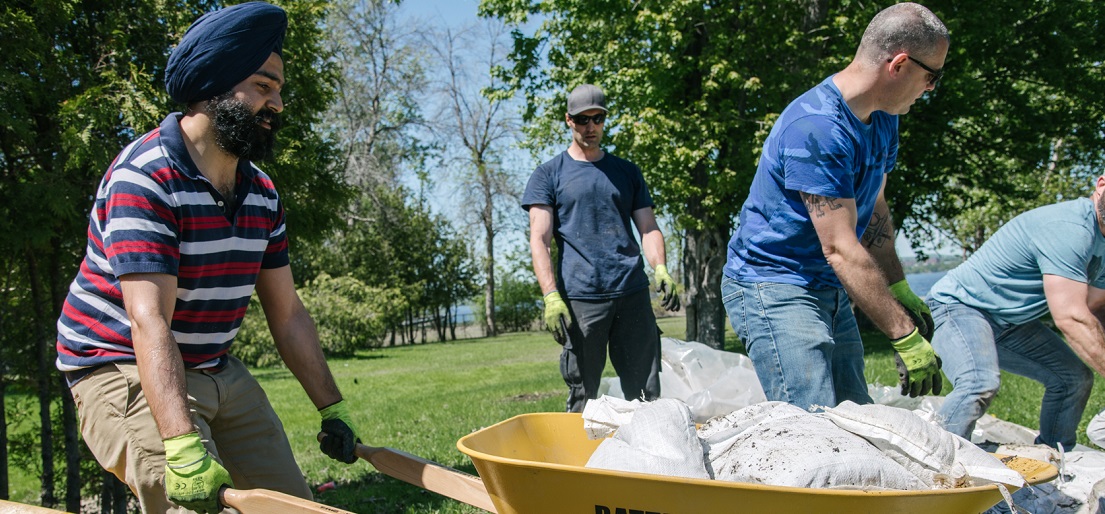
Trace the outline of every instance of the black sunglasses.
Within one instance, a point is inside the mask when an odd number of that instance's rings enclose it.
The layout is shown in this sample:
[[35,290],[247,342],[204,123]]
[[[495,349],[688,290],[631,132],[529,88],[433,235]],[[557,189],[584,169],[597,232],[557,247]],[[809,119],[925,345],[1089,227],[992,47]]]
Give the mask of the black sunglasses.
[[[938,69],[934,69],[915,58],[907,54],[908,59],[916,64],[931,75],[928,82],[929,86],[934,86],[941,81],[944,72],[944,68]],[[888,63],[892,61],[892,59],[888,59]]]
[[593,115],[571,115],[570,117],[575,124],[580,125],[586,125],[592,121],[597,125],[603,124],[606,118],[605,112]]

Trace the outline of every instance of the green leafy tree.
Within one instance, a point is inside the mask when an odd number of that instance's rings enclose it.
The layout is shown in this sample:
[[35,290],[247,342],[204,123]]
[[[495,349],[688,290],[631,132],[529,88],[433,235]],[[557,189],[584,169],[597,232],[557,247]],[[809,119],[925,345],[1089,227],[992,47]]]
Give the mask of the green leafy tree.
[[[81,484],[75,412],[60,374],[53,368],[55,327],[64,296],[83,255],[92,193],[114,156],[128,141],[155,127],[166,114],[182,107],[171,104],[163,87],[163,72],[169,51],[196,17],[222,4],[205,0],[88,2],[47,0],[9,3],[0,6],[0,39],[6,42],[0,56],[0,204],[0,274],[9,286],[0,296],[0,321],[6,330],[0,331],[1,383],[33,387],[39,399],[39,444],[42,485],[40,504],[57,505],[55,459],[65,464],[65,509],[78,512]],[[261,164],[273,177],[285,203],[293,249],[298,241],[323,237],[347,195],[331,163],[334,153],[328,139],[312,130],[320,112],[332,96],[333,69],[319,45],[321,16],[327,3],[321,0],[287,2],[290,25],[284,49],[287,76],[285,129],[277,135],[279,152],[275,163]],[[59,410],[65,450],[62,458],[55,457],[55,412]]]
[[683,272],[687,301],[687,338],[721,347],[725,317],[720,297],[721,270],[734,217],[746,196],[761,145],[777,115],[791,99],[846,63],[844,50],[855,38],[854,2],[843,2],[830,11],[822,1],[785,1],[766,3],[691,0],[623,2],[615,1],[580,2],[569,0],[483,0],[480,12],[520,24],[535,15],[542,21],[532,36],[516,29],[512,66],[496,70],[512,88],[524,90],[527,98],[528,144],[535,152],[568,142],[562,122],[567,91],[579,83],[592,82],[604,88],[612,116],[607,121],[607,143],[618,154],[640,164],[660,212],[672,218],[683,235]]
[[966,255],[975,250],[1002,224],[1021,212],[1048,203],[1089,195],[1093,178],[1100,173],[1105,143],[1105,69],[1105,34],[1102,29],[1105,4],[1094,2],[1007,0],[995,3],[973,4],[941,0],[925,3],[943,18],[953,36],[945,66],[947,73],[938,88],[926,96],[922,106],[901,119],[903,147],[895,174],[908,180],[890,180],[895,218],[904,220],[918,246],[928,243],[927,233],[940,233],[956,242]]
[[[641,165],[661,211],[672,217],[684,236],[683,267],[688,300],[687,338],[719,346],[725,321],[718,288],[732,224],[746,195],[764,139],[781,110],[794,98],[849,62],[867,23],[883,5],[855,1],[791,0],[763,3],[687,0],[638,2],[550,0],[482,0],[480,12],[520,24],[535,16],[541,24],[532,35],[516,30],[512,67],[499,70],[512,87],[526,91],[529,144],[536,149],[560,139],[565,92],[582,81],[604,86],[614,114],[607,128],[612,148]],[[1027,205],[1069,196],[1070,184],[1086,184],[1078,175],[1100,168],[1102,144],[1103,54],[1102,3],[1016,0],[993,3],[968,3],[940,0],[925,3],[948,25],[953,39],[941,87],[919,100],[901,122],[902,149],[887,192],[897,225],[905,227],[917,246],[924,246],[941,226],[958,225],[980,209],[994,209],[996,215],[974,219],[972,232],[984,235]]]

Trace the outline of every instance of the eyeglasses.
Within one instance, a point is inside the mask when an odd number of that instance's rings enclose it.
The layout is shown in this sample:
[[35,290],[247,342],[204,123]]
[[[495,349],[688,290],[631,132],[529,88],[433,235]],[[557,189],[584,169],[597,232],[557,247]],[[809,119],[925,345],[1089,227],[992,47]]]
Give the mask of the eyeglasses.
[[907,54],[907,58],[919,66],[931,75],[928,82],[929,86],[935,86],[941,80],[944,73],[944,69],[933,69],[919,60]]
[[596,125],[600,125],[604,123],[606,116],[605,112],[593,115],[571,115],[570,117],[575,124],[584,126],[593,121]]

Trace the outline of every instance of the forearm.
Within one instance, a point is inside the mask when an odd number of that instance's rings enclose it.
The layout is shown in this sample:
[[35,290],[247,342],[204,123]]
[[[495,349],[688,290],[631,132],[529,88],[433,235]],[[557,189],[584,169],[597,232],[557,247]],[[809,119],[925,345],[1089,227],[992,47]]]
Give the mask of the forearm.
[[660,265],[666,265],[666,252],[662,233],[658,230],[652,230],[641,235],[642,245],[642,250],[651,267],[654,269]]
[[889,285],[905,279],[905,275],[900,260],[896,253],[894,228],[888,206],[881,200],[877,202],[870,222],[863,234],[862,244],[874,259]]
[[1081,316],[1073,316],[1056,320],[1056,325],[1064,335],[1071,348],[1083,361],[1100,375],[1105,376],[1105,330],[1097,317],[1087,312]]
[[174,337],[166,324],[153,323],[154,327],[132,321],[132,331],[140,383],[145,397],[162,438],[166,439],[196,431],[191,416],[187,393],[187,386],[184,362]]
[[531,238],[531,254],[534,271],[543,295],[557,289],[551,256],[551,250],[548,243],[539,239],[535,240]]
[[291,318],[279,323],[270,323],[269,327],[279,354],[287,367],[297,379],[316,408],[321,409],[339,401],[342,397],[323,354],[315,324],[305,309],[299,309]]
[[826,250],[826,257],[853,302],[862,310],[883,333],[892,339],[897,339],[908,335],[915,327],[908,315],[889,291],[887,281],[879,264],[874,257],[856,242],[854,245]]

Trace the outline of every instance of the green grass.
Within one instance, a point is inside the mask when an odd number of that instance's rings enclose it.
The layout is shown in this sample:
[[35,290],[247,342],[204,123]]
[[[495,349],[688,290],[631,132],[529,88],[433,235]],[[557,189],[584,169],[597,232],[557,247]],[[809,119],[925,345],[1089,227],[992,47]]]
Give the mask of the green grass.
[[[545,332],[534,332],[448,343],[438,343],[361,352],[354,358],[329,362],[352,411],[358,432],[367,445],[392,447],[475,474],[471,461],[456,448],[457,439],[471,432],[519,414],[534,412],[557,412],[563,410],[566,389],[558,373],[559,348]],[[298,461],[312,488],[333,480],[338,488],[316,495],[319,502],[360,513],[473,513],[479,510],[382,475],[363,460],[348,466],[322,456],[314,439],[319,427],[319,416],[294,378],[282,368],[253,370],[284,423]],[[1042,387],[1024,378],[1003,374],[1003,388],[989,411],[1000,418],[1036,429]],[[886,338],[874,333],[864,333],[868,382],[897,384],[891,349]],[[34,504],[37,485],[35,477],[12,469],[13,500]],[[1080,427],[1080,441],[1085,445],[1084,424],[1105,404],[1105,391],[1098,382]],[[665,336],[685,339],[684,318],[660,318],[659,322]],[[726,349],[740,350],[740,342],[727,330]],[[13,430],[30,430],[34,427],[20,426]],[[33,402],[22,402],[22,410]]]

